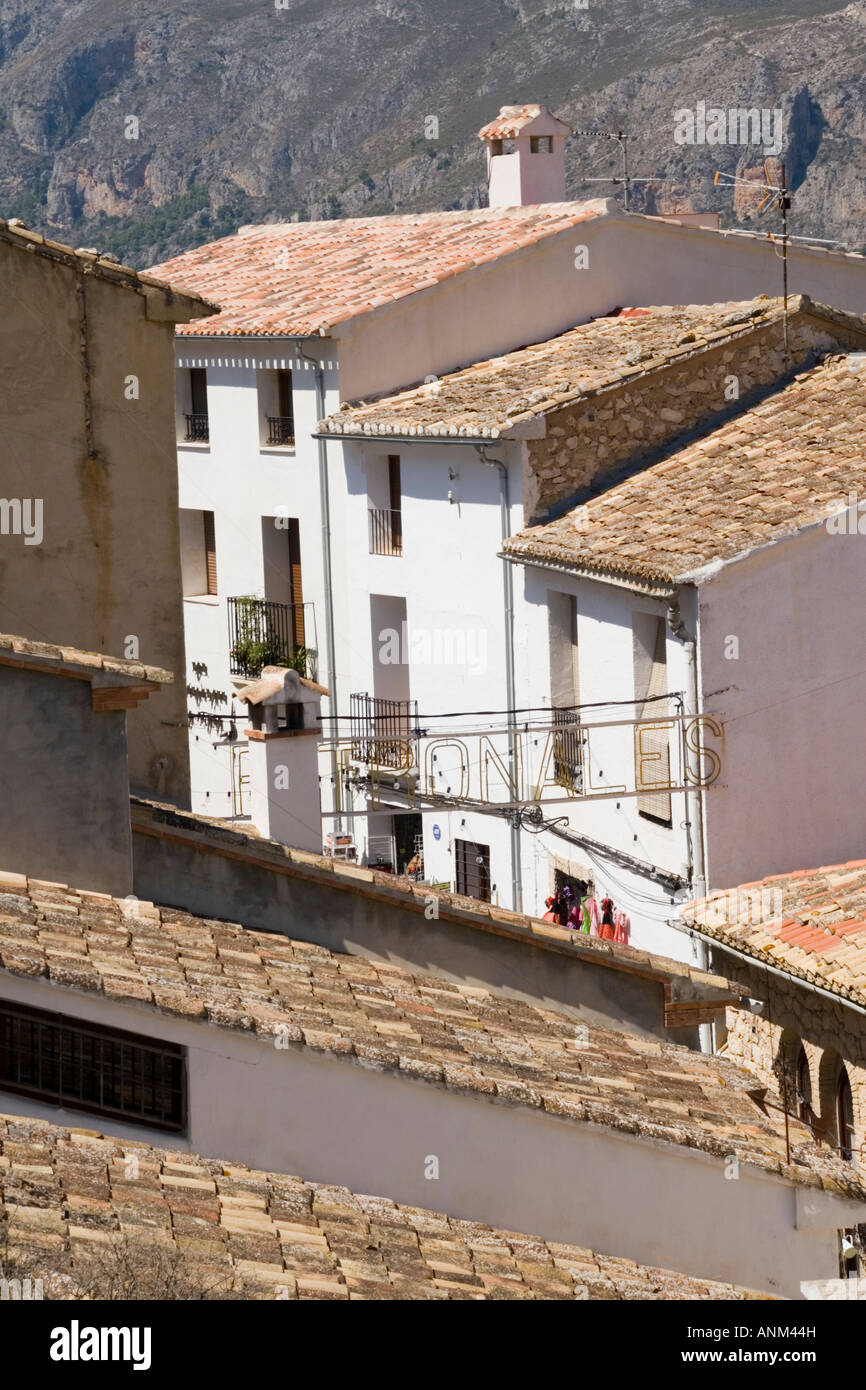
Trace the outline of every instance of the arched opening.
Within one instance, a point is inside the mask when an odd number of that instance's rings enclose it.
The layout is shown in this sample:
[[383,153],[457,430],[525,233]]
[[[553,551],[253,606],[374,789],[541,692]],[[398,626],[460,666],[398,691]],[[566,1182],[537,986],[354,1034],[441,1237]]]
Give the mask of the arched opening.
[[855,1145],[853,1096],[847,1071],[843,1064],[840,1069],[836,1085],[836,1136],[841,1156],[845,1161],[852,1162],[854,1157]]

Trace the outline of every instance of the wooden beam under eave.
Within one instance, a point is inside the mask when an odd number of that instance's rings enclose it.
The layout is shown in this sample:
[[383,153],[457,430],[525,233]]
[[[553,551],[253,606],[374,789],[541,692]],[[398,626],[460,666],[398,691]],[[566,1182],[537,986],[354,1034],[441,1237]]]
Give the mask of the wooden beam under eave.
[[161,685],[153,681],[140,684],[120,687],[92,686],[92,711],[97,712],[107,712],[131,709],[146,699],[150,693],[161,689]]

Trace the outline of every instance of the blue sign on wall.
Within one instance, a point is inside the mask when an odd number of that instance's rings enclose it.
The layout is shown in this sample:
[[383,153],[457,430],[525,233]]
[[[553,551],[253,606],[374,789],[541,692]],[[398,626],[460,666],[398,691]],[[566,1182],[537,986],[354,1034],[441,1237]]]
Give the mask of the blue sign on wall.
[[441,839],[441,830],[439,824],[434,824],[433,829],[433,836],[437,841]]

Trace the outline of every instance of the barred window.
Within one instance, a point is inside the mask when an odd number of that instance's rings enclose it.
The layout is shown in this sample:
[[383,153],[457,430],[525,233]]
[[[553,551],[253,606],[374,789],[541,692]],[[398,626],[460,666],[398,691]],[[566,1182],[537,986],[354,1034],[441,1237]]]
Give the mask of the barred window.
[[0,1089],[96,1114],[121,1117],[126,1121],[174,1131],[184,1130],[186,1122],[186,1083],[185,1048],[177,1045],[0,1000]]

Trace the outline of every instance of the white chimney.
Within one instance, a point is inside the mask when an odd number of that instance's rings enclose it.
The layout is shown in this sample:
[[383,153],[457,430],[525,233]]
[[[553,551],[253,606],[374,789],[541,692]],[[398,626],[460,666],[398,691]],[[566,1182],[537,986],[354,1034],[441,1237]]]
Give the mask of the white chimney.
[[573,132],[568,125],[556,117],[543,105],[503,106],[498,117],[479,131],[479,137],[486,143],[488,168],[488,206],[493,207],[511,207],[565,201],[565,138]]

